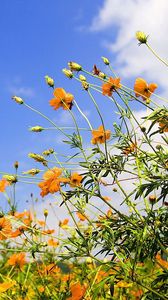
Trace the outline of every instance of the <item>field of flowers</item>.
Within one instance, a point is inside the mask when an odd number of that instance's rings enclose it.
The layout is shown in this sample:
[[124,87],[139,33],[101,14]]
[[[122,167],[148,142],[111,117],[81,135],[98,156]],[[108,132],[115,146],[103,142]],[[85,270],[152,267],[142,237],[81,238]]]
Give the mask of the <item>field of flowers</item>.
[[[1,252],[0,265],[1,269],[0,278],[0,299],[25,300],[101,300],[105,299],[124,300],[139,300],[168,299],[168,215],[167,210],[168,202],[167,198],[168,184],[168,153],[167,149],[168,141],[168,119],[167,100],[155,93],[158,87],[156,83],[148,83],[144,78],[136,78],[133,87],[124,86],[120,78],[113,69],[110,62],[107,58],[101,57],[104,64],[103,72],[95,64],[90,72],[85,70],[83,66],[75,62],[68,62],[68,69],[64,68],[63,72],[68,79],[76,82],[84,93],[85,101],[90,101],[92,108],[97,114],[97,120],[88,116],[75,95],[63,88],[55,86],[54,79],[49,76],[44,77],[51,92],[51,99],[46,99],[53,110],[64,110],[71,116],[74,126],[67,128],[61,127],[51,119],[36,108],[32,107],[18,95],[11,97],[15,102],[36,113],[46,120],[51,128],[55,132],[61,133],[67,152],[60,155],[52,148],[43,149],[41,153],[29,153],[28,156],[37,167],[19,173],[19,163],[15,161],[13,173],[4,172],[0,181],[0,193],[9,208],[0,211],[0,246]],[[28,210],[18,212],[15,197],[15,187],[21,181],[31,183],[39,187],[39,201],[52,197],[50,206],[52,211],[57,211],[63,207],[66,213],[57,223],[57,228],[49,226],[50,210],[45,209],[40,220],[36,212],[36,202],[31,194],[33,206]],[[137,32],[136,37],[139,43],[147,47],[163,64],[168,65],[150,46],[146,34],[142,32]],[[41,125],[36,125],[29,129],[36,134],[49,130]],[[113,121],[110,126],[106,125],[106,111],[111,111]],[[145,111],[144,115],[138,118],[135,112],[135,104],[137,109]],[[76,114],[80,115],[85,127],[79,126]]]

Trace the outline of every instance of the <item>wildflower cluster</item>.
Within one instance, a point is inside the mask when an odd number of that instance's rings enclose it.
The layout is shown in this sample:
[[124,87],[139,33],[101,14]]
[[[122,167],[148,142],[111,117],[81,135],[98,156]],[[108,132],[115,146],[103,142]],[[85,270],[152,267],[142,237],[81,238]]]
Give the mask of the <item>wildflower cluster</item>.
[[[166,106],[160,106],[159,97],[155,92],[158,87],[157,83],[149,83],[143,78],[137,77],[132,87],[128,88],[120,77],[115,74],[108,58],[102,57],[103,63],[102,70],[94,64],[91,72],[85,70],[84,66],[72,61],[68,63],[68,67],[63,69],[65,76],[79,84],[84,94],[85,102],[74,95],[55,85],[54,79],[46,75],[45,80],[49,87],[49,96],[46,100],[50,105],[51,112],[58,116],[61,109],[72,118],[74,126],[65,127],[57,124],[41,112],[33,108],[18,96],[11,97],[15,102],[34,111],[50,123],[52,127],[37,125],[30,128],[31,133],[43,134],[51,129],[62,135],[62,142],[68,147],[65,154],[56,152],[54,142],[51,148],[41,149],[41,153],[29,153],[30,162],[35,164],[28,170],[21,171],[18,161],[14,165],[14,170],[12,174],[1,172],[0,191],[7,201],[7,208],[1,209],[0,216],[1,271],[0,292],[0,299],[33,300],[39,299],[84,300],[121,299],[125,300],[156,299],[168,299],[168,228],[167,201],[168,181],[168,156],[167,152],[168,112]],[[23,181],[37,186],[39,193],[37,200],[31,192],[31,207],[27,210],[18,212],[14,189]],[[137,32],[136,37],[140,44],[144,44],[151,50],[145,33]],[[47,198],[49,204],[39,218],[36,206],[42,200],[47,205]],[[92,112],[90,120],[86,112],[87,101],[91,101]],[[135,107],[139,111],[143,111],[141,119],[137,118]],[[95,96],[96,92],[101,98],[99,102]],[[103,110],[106,103],[107,111]]]

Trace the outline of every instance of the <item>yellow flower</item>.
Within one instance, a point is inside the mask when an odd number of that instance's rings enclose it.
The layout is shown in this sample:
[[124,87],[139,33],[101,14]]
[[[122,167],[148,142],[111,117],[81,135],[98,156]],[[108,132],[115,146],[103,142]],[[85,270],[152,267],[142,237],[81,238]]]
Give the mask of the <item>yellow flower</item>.
[[148,37],[145,33],[141,31],[137,31],[136,34],[136,39],[141,43],[139,44],[144,44],[142,43],[146,44],[147,42]]
[[119,288],[128,288],[132,286],[133,284],[134,283],[129,283],[124,281],[120,281],[115,285]]
[[16,283],[16,282],[17,281],[13,280],[9,282],[6,282],[0,283],[0,293],[6,292],[9,288],[13,287]]

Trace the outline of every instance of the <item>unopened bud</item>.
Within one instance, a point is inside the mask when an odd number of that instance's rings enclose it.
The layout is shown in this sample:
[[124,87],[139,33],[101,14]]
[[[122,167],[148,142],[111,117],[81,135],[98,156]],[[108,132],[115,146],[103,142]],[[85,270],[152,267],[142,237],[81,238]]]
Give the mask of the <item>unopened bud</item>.
[[32,169],[22,172],[22,174],[26,175],[27,174],[28,175],[32,175],[33,176],[39,173],[41,171],[38,169],[32,168],[34,169]]
[[3,175],[3,178],[7,180],[10,184],[13,184],[17,182],[17,177],[13,175]]
[[33,132],[40,132],[44,130],[44,128],[40,126],[36,125],[38,126],[31,127],[29,130]]
[[147,43],[147,39],[148,37],[145,33],[141,31],[137,31],[136,34],[136,38],[140,43],[141,44],[146,44]]
[[146,100],[146,104],[150,104],[151,100],[152,99],[148,98]]
[[86,81],[86,77],[83,75],[79,75],[79,79],[82,81]]
[[104,64],[109,65],[110,63],[108,59],[108,58],[101,56],[103,57],[101,57],[104,63]]
[[50,87],[54,87],[54,80],[52,78],[47,75],[45,77],[46,84],[47,83]]
[[106,77],[106,74],[102,72],[99,72],[99,77],[103,79],[107,78]]
[[24,102],[22,98],[21,97],[13,96],[12,97],[12,98],[15,102],[19,104],[23,104]]
[[93,263],[93,259],[91,257],[87,257],[86,260],[87,265],[88,264],[92,264]]
[[15,169],[18,169],[19,164],[18,161],[15,161],[14,166]]
[[84,81],[82,81],[82,87],[85,88],[83,89],[87,91],[89,88],[89,83],[88,83]]
[[42,152],[43,155],[48,156],[49,156],[49,155],[54,153],[54,149],[50,148],[52,149],[48,149]]
[[155,195],[150,195],[152,196],[148,196],[150,197],[148,198],[150,203],[153,204],[155,203],[157,199]]
[[66,77],[70,78],[70,80],[73,76],[73,74],[71,70],[65,68],[63,69],[62,70],[62,71]]
[[28,156],[29,157],[34,159],[35,161],[43,163],[45,166],[47,163],[46,159],[42,156],[38,154],[33,153],[29,153]]
[[156,147],[157,150],[161,150],[162,148],[163,147],[159,144],[157,144]]
[[82,70],[82,66],[75,62],[69,62],[68,65],[71,71],[81,71]]
[[44,213],[43,211],[45,218],[47,218],[48,214],[48,210],[46,209],[44,209]]
[[142,132],[146,132],[146,127],[142,126],[141,129]]

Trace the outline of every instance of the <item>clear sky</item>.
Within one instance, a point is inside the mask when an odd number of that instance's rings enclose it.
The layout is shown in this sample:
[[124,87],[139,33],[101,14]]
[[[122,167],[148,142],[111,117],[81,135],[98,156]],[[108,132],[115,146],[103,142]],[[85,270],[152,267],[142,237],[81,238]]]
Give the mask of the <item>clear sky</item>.
[[[59,136],[54,132],[48,134],[42,133],[37,135],[28,131],[29,126],[40,125],[47,126],[47,123],[35,114],[24,107],[18,105],[11,100],[11,96],[16,95],[21,97],[34,107],[39,109],[60,125],[73,125],[64,112],[55,112],[49,107],[48,102],[52,97],[52,91],[45,84],[44,76],[48,75],[54,78],[56,87],[63,87],[69,92],[73,93],[84,111],[93,117],[92,108],[88,104],[85,93],[79,90],[78,85],[67,79],[61,72],[62,68],[66,67],[68,61],[76,61],[80,63],[87,69],[91,71],[94,64],[101,68],[105,68],[101,61],[101,56],[109,57],[113,66],[118,68],[123,81],[133,86],[135,77],[143,76],[147,79],[157,80],[165,93],[164,79],[168,76],[162,69],[162,76],[158,76],[158,65],[154,64],[152,59],[145,49],[138,47],[134,36],[136,30],[147,30],[147,34],[151,34],[151,40],[154,45],[159,45],[159,49],[164,56],[168,49],[164,46],[157,42],[156,32],[161,28],[152,21],[156,14],[165,24],[161,31],[167,33],[167,18],[165,14],[167,1],[161,0],[158,7],[158,1],[139,1],[131,0],[123,1],[119,0],[73,1],[64,0],[60,1],[52,0],[48,1],[44,0],[6,0],[0,2],[0,36],[1,44],[0,51],[1,65],[0,69],[1,95],[0,121],[1,127],[0,170],[6,172],[12,171],[12,166],[15,161],[19,161],[21,171],[37,166],[26,156],[30,152],[40,152],[47,148],[52,147],[60,150]],[[102,108],[106,116],[107,126],[112,126],[113,118],[112,112],[102,104]],[[20,188],[20,194],[23,198],[23,204],[30,191],[30,187]],[[99,125],[99,121],[95,119],[95,128]]]

